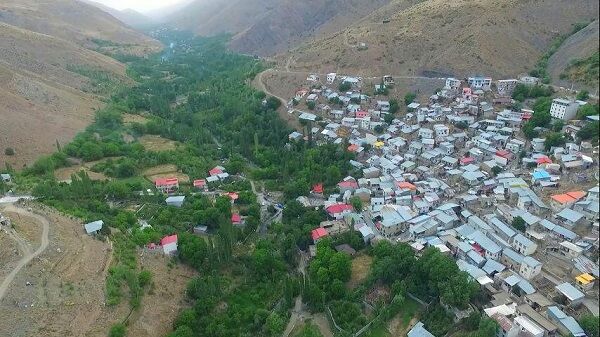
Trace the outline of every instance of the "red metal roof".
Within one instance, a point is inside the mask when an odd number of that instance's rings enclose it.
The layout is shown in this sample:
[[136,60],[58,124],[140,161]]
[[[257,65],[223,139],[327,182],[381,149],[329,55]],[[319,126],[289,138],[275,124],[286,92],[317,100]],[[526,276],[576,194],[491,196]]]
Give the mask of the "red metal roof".
[[476,160],[472,157],[464,157],[460,159],[460,163],[464,165],[464,164],[468,164],[473,162]]
[[323,228],[316,228],[318,229],[314,229],[311,233],[312,237],[313,240],[317,240],[328,235],[328,232]]
[[206,184],[206,180],[204,179],[196,179],[198,180],[194,180],[193,185],[195,187],[204,187]]
[[223,171],[217,167],[214,168],[209,171],[209,173],[212,177],[213,176],[223,173]]
[[397,187],[403,189],[405,189],[416,190],[416,186],[409,182],[403,181],[399,181],[401,182],[396,182]]
[[317,193],[322,194],[323,192],[323,184],[321,183],[317,184],[315,184],[312,189],[313,194],[314,193]]
[[552,164],[552,160],[547,156],[540,156],[536,161],[537,164]]
[[335,204],[326,208],[326,211],[330,214],[337,214],[347,210],[351,210],[354,208],[350,205],[346,204]]
[[163,186],[167,186],[178,185],[178,178],[157,178],[155,181],[155,186],[158,187]]
[[339,187],[346,188],[358,188],[358,183],[354,181],[350,180],[346,181],[343,181],[339,183],[338,184]]
[[233,213],[231,217],[231,222],[234,223],[240,223],[241,221],[241,216],[239,214],[235,213]]
[[161,238],[160,245],[163,246],[172,243],[177,243],[178,239],[176,233],[175,235],[167,236],[162,239]]

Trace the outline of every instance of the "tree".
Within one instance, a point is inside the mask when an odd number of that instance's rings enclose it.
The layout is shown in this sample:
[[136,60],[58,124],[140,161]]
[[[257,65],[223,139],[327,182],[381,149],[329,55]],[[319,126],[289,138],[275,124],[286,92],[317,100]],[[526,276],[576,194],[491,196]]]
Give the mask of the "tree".
[[271,96],[267,98],[267,103],[266,105],[268,109],[273,110],[277,110],[282,104],[282,103],[278,98]]
[[316,106],[316,105],[315,101],[308,101],[307,104],[308,109],[310,110],[314,110]]
[[469,126],[469,124],[468,123],[464,121],[461,121],[457,123],[456,122],[455,126],[460,129],[464,130],[468,128]]
[[600,133],[600,122],[596,121],[590,123],[588,123],[580,130],[576,133],[577,137],[583,140],[593,140],[597,141],[599,137]]
[[547,151],[554,147],[565,145],[566,141],[564,134],[556,132],[554,132],[547,134],[544,143],[545,148]]
[[559,119],[556,119],[552,124],[552,130],[555,132],[561,132],[565,124],[563,120]]
[[511,224],[514,228],[520,231],[524,232],[526,229],[526,223],[522,217],[518,216],[514,218]]
[[347,82],[341,82],[338,88],[340,92],[345,92],[351,89],[352,87],[351,83]]
[[600,318],[594,316],[590,314],[587,314],[580,317],[579,322],[583,330],[584,330],[588,337],[599,337]]
[[390,103],[390,108],[389,110],[390,114],[396,114],[399,110],[399,104],[397,100],[396,99],[392,99],[388,102]]
[[589,92],[586,90],[581,90],[576,96],[577,101],[578,100],[585,101],[589,98]]
[[496,176],[502,172],[502,168],[499,166],[493,166],[491,170],[494,175],[495,176]]
[[351,198],[350,199],[350,203],[354,209],[355,212],[362,212],[363,208],[363,204],[361,199],[359,197],[355,196]]
[[418,96],[414,93],[410,92],[404,96],[404,102],[406,106],[407,106],[413,102],[416,98]]
[[375,125],[374,131],[379,134],[383,133],[384,131],[384,129],[382,125],[377,125],[376,127]]
[[11,156],[15,155],[15,150],[13,148],[9,147],[7,148],[6,148],[4,152],[6,156]]
[[591,116],[600,114],[600,109],[598,104],[592,104],[588,103],[580,107],[577,113],[576,118],[580,120],[586,119],[587,116]]

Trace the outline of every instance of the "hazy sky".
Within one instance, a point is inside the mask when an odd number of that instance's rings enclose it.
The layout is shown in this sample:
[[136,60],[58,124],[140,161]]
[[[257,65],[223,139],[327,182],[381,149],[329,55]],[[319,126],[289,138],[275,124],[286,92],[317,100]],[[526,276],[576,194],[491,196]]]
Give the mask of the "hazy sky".
[[141,12],[145,12],[159,8],[175,4],[186,0],[93,0],[103,4],[120,10],[128,8],[134,9]]

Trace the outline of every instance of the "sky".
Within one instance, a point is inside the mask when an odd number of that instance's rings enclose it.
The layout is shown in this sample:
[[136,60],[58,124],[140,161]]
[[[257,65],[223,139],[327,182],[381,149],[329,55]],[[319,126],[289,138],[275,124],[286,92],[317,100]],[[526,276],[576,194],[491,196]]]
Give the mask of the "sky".
[[93,0],[107,6],[112,7],[119,10],[130,8],[140,12],[145,12],[172,5],[186,0]]

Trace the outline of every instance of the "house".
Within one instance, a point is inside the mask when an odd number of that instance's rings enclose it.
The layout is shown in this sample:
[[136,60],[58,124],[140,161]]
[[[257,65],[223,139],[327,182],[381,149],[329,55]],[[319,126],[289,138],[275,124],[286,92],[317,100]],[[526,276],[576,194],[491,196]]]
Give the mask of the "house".
[[580,291],[570,283],[566,282],[555,286],[555,288],[559,296],[561,296],[565,300],[565,304],[572,307],[575,307],[582,303],[586,295]]
[[358,187],[358,183],[352,178],[353,179],[344,180],[337,184],[338,188],[340,189],[340,193],[344,193],[347,191],[351,191],[351,192],[355,191]]
[[523,235],[519,233],[512,238],[511,246],[519,253],[526,256],[533,254],[537,248],[537,244],[527,238]]
[[535,259],[529,256],[525,256],[523,259],[519,269],[519,274],[526,279],[530,280],[541,273],[542,263]]
[[170,235],[172,236],[167,236],[161,239],[160,242],[160,246],[162,247],[164,255],[171,255],[177,252],[177,245],[178,239],[177,235]]
[[511,96],[515,88],[518,83],[518,80],[514,79],[508,79],[506,80],[499,80],[498,79],[496,87],[497,86],[498,95],[501,96]]
[[436,137],[445,137],[449,135],[449,129],[446,125],[442,124],[437,124],[433,126],[435,131]]
[[487,91],[491,90],[492,80],[492,78],[479,76],[475,76],[477,77],[469,77],[467,82],[468,82],[469,87],[473,90],[478,90],[478,89]]
[[336,81],[337,74],[335,73],[328,73],[326,76],[327,79],[327,83],[330,84],[334,83],[335,79]]
[[194,180],[193,183],[194,188],[196,188],[202,190],[206,190],[207,188],[207,183],[206,179],[196,179],[198,180]]
[[561,310],[556,306],[552,306],[547,309],[547,315],[550,320],[556,323],[559,329],[564,335],[576,337],[586,337],[587,335],[576,320],[572,317],[567,315]]
[[594,286],[596,278],[588,273],[583,273],[585,274],[578,275],[575,279],[575,284],[581,291],[586,292],[592,290]]
[[212,176],[217,176],[225,172],[225,168],[221,166],[217,166],[215,167],[209,171],[209,175]]
[[540,337],[544,337],[545,330],[526,316],[521,315],[514,318],[513,323],[513,329],[509,333],[509,335],[514,336],[521,336]]
[[326,229],[320,227],[313,230],[312,229],[311,236],[315,244],[321,239],[328,236],[328,233]]
[[559,253],[563,255],[564,256],[571,258],[576,258],[582,255],[583,251],[583,248],[579,247],[579,246],[567,241],[564,241],[559,244]]
[[179,182],[178,178],[157,178],[155,181],[155,186],[160,192],[168,194],[173,192],[177,190],[179,187]]
[[176,207],[180,208],[183,204],[185,199],[185,196],[171,196],[167,198],[166,197],[165,201],[167,205]]
[[375,234],[372,228],[366,225],[362,225],[362,226],[358,228],[358,230],[360,233],[365,243],[367,243],[371,241],[375,236]]
[[11,183],[11,178],[10,174],[4,173],[2,174],[0,174],[0,181],[4,183]]
[[582,224],[585,220],[585,218],[583,214],[568,208],[565,208],[555,216],[559,219],[563,221],[567,226],[572,227]]
[[430,129],[422,127],[423,128],[420,128],[418,132],[418,136],[421,138],[427,139],[431,139],[434,138],[434,131]]
[[449,90],[457,91],[461,86],[462,82],[461,80],[454,78],[448,78],[445,80],[445,84],[444,89]]
[[390,104],[389,101],[377,101],[377,107],[376,109],[383,112],[389,112],[390,108]]
[[499,246],[493,241],[486,236],[485,236],[481,231],[477,230],[467,237],[475,243],[473,245],[475,249],[481,252],[485,258],[490,259],[498,259],[502,251],[501,247]]
[[552,104],[550,110],[550,114],[552,118],[560,119],[566,121],[573,119],[576,115],[579,108],[579,104],[577,102],[559,98],[557,98],[552,101]]
[[585,197],[586,193],[582,191],[573,191],[568,193],[552,195],[551,198],[551,206],[557,210],[562,208],[569,207],[576,202]]
[[96,220],[98,221],[91,222],[84,225],[85,230],[88,235],[96,235],[102,228],[104,224],[103,220]]
[[353,208],[351,205],[338,203],[339,204],[334,204],[326,208],[326,211],[330,217],[331,217],[338,220],[343,219],[344,215],[348,214],[348,213],[352,212]]
[[236,213],[233,213],[231,217],[231,221],[233,225],[243,225],[244,223],[244,222],[240,214]]
[[413,327],[407,334],[407,337],[435,337],[433,334],[426,330],[423,323],[419,321]]

